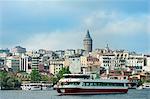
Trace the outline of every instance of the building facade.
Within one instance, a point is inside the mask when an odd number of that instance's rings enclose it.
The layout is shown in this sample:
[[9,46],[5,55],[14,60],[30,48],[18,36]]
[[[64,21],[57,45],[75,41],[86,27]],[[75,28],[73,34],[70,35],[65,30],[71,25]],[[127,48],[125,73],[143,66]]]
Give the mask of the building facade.
[[29,56],[23,55],[22,55],[20,59],[20,66],[19,67],[20,71],[24,71],[27,72],[28,71],[29,61]]
[[101,65],[101,67],[104,67],[105,69],[114,70],[115,68],[115,55],[113,54],[108,53],[106,54],[100,55],[99,58]]
[[21,69],[19,69],[20,63],[20,58],[16,56],[9,56],[11,57],[7,57],[6,62],[6,66],[9,66],[7,67],[13,71],[13,72],[17,72]]
[[81,73],[81,68],[82,66],[80,61],[80,57],[76,56],[71,56],[73,57],[66,58],[65,61],[64,66],[69,67],[69,71],[72,73]]
[[38,70],[38,68],[40,61],[40,55],[38,54],[33,54],[31,58],[31,69],[35,69]]
[[49,69],[50,73],[54,75],[58,74],[60,70],[64,67],[64,59],[52,59],[50,60],[49,61]]
[[90,55],[86,55],[88,56],[81,56],[81,61],[82,69],[81,69],[84,73],[87,72],[93,72],[98,71],[96,70],[100,68],[100,64],[101,64],[98,58],[94,57]]
[[135,54],[130,54],[127,60],[126,64],[126,68],[130,68],[132,70],[136,72],[142,72],[143,71],[144,63],[144,55],[140,54],[137,54],[133,53]]
[[145,55],[144,58],[144,62],[143,71],[148,72],[150,72],[150,55]]

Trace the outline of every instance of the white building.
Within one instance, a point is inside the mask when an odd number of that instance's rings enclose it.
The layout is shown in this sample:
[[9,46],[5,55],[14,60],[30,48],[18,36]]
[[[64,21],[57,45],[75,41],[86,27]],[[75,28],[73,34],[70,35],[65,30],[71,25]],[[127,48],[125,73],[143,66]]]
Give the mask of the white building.
[[20,66],[19,67],[20,71],[24,71],[28,72],[29,60],[29,56],[23,55],[22,55],[20,59]]
[[0,69],[3,68],[4,68],[4,66],[5,60],[1,58],[0,59]]
[[64,50],[58,50],[54,52],[58,55],[59,58],[64,58],[65,52]]
[[0,58],[6,58],[6,57],[9,53],[9,49],[1,49],[0,47]]
[[81,68],[82,66],[80,61],[80,57],[68,57],[70,58],[66,58],[65,61],[65,66],[69,67],[69,71],[72,73],[81,73]]
[[129,56],[129,52],[124,50],[116,50],[115,52],[114,50],[115,58],[115,69],[126,69],[126,64]]
[[101,67],[105,67],[103,68],[113,70],[115,69],[115,55],[113,54],[107,53],[109,54],[104,54],[100,56],[99,55],[100,64],[101,62]]
[[66,57],[71,56],[75,56],[75,50],[73,49],[69,49],[65,50],[65,55]]
[[144,62],[143,71],[150,72],[150,55],[145,55],[144,57],[145,61]]
[[81,56],[83,55],[85,50],[81,49],[76,49],[75,52],[76,55]]
[[81,71],[84,73],[95,72],[99,69],[101,64],[98,58],[94,56],[93,55],[92,57],[90,53],[89,55],[81,56],[81,66],[82,64]]
[[133,53],[135,54],[130,54],[127,61],[126,66],[127,67],[128,67],[132,70],[139,72],[141,72],[144,66],[144,55],[142,54],[137,54]]
[[20,58],[16,56],[9,56],[11,57],[7,57],[6,62],[6,66],[7,64],[8,68],[13,69],[11,70],[15,72],[19,71],[20,61],[19,62]]
[[52,59],[48,62],[50,63],[49,67],[50,65],[49,69],[50,73],[54,75],[58,74],[60,70],[64,67],[64,59]]
[[36,53],[32,55],[31,65],[31,69],[37,69],[38,71],[38,68],[40,60],[40,54],[36,54]]

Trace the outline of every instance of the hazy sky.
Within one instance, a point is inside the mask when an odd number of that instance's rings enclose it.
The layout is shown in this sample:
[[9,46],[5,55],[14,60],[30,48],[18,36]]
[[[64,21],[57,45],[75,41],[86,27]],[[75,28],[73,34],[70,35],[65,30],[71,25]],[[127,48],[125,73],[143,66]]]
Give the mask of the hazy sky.
[[38,49],[43,48],[52,50],[65,49],[72,49],[83,48],[83,39],[85,36],[88,28],[93,39],[93,48],[104,48],[106,45],[108,43],[112,49],[123,49],[140,52],[146,53],[150,53],[150,29],[147,27],[150,27],[150,0],[0,0],[0,48],[11,48],[18,45],[25,47],[29,50],[34,49]]

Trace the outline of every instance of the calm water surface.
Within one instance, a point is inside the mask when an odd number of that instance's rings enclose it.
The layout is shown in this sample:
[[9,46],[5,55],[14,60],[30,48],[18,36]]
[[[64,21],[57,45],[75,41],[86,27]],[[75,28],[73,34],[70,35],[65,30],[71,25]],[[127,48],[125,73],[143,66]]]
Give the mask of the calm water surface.
[[31,91],[13,90],[6,91],[6,90],[4,91],[0,90],[0,99],[150,99],[150,89],[146,90],[148,89],[138,90],[134,89],[130,89],[127,94],[117,94],[101,95],[76,95],[62,96],[58,96],[57,92],[55,90],[47,91]]

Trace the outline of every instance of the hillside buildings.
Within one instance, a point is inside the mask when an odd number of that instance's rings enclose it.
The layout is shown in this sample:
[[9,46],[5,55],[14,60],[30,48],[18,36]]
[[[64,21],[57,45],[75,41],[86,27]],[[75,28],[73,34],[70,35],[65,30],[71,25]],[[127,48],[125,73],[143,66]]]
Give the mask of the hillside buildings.
[[[83,43],[84,49],[75,49],[57,50],[55,51],[40,49],[36,51],[26,51],[26,48],[19,46],[14,47],[11,52],[7,49],[0,49],[0,69],[5,68],[14,72],[24,71],[28,73],[29,73],[34,69],[38,70],[42,73],[57,75],[60,70],[65,67],[69,67],[70,72],[73,73],[85,73],[99,71],[100,67],[101,68],[105,69],[102,71],[104,71],[108,70],[112,72],[111,76],[114,77],[113,72],[116,71],[120,71],[129,72],[133,74],[144,72],[150,72],[150,55],[139,54],[139,53],[127,51],[128,50],[114,50],[110,48],[109,49],[108,43],[105,48],[101,49],[97,49],[93,50],[93,41],[88,30],[86,34],[85,38],[83,38]],[[118,76],[118,78],[121,77],[125,77],[123,76]],[[104,78],[107,75],[103,75]]]

